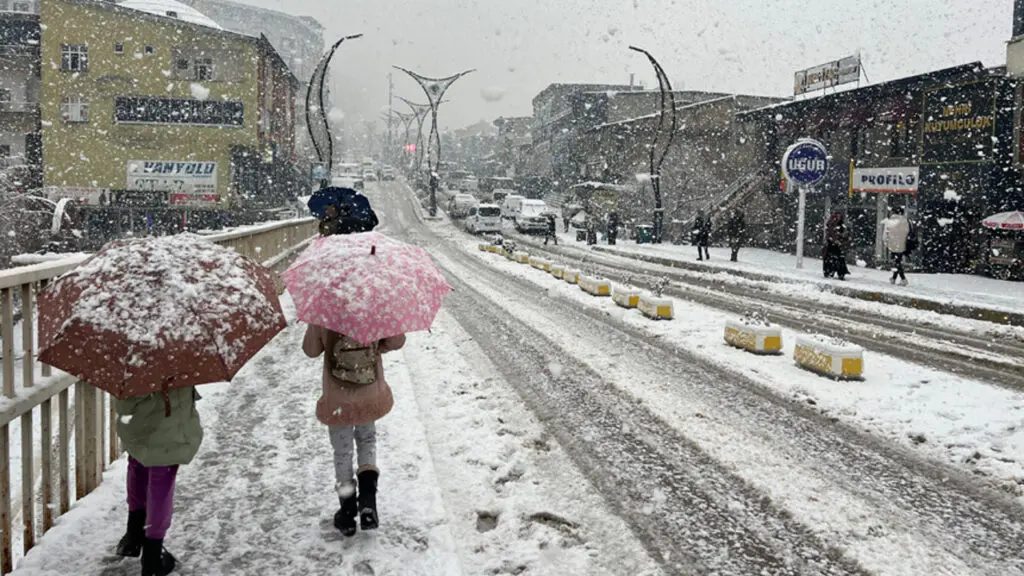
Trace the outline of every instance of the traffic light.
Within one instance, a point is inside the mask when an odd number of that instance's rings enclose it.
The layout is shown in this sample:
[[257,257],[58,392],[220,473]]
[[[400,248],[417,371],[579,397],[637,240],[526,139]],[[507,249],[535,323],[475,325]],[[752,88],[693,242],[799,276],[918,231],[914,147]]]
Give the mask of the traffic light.
[[414,143],[412,144],[405,144],[404,147],[404,152],[409,153],[411,154],[416,152],[416,144]]

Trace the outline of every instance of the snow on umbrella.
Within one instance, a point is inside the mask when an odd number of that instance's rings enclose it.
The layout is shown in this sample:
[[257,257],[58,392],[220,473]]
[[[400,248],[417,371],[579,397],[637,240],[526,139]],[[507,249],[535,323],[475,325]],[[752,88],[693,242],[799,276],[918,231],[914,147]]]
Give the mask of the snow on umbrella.
[[115,241],[39,293],[40,360],[121,398],[231,379],[245,363],[286,326],[271,271],[229,249],[187,233],[179,236]]
[[993,215],[983,220],[983,225],[988,228],[1010,230],[1024,230],[1024,212],[1018,211],[1010,211]]
[[317,239],[282,276],[285,283],[294,300],[299,320],[324,327],[366,344],[395,335],[429,329],[450,287],[425,250],[393,239],[378,233],[370,233],[330,236]]

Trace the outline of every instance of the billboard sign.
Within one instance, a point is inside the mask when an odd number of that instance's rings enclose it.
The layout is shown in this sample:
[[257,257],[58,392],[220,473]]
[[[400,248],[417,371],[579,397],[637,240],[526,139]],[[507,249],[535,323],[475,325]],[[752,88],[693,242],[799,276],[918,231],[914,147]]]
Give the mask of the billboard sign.
[[839,85],[858,81],[861,74],[861,63],[859,55],[837,60],[796,72],[794,79],[794,95],[799,95]]
[[876,193],[913,194],[917,193],[920,177],[920,167],[868,168],[855,167],[852,171],[851,180],[851,193]]
[[996,84],[989,81],[978,81],[954,86],[944,86],[927,90],[924,95],[921,129],[921,144],[922,164],[929,165],[990,162],[995,158],[996,138]]
[[127,163],[127,190],[146,192],[168,192],[168,202],[174,204],[211,204],[219,202],[217,191],[217,163],[201,161],[154,161],[132,160]]

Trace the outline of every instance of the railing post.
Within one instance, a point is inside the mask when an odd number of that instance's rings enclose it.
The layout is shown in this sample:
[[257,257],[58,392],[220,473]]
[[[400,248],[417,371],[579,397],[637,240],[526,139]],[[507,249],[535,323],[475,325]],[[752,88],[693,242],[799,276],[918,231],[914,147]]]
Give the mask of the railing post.
[[23,375],[23,386],[27,388],[34,385],[35,366],[34,335],[34,296],[31,284],[26,283],[21,286],[22,342],[23,357],[22,361]]
[[53,478],[52,467],[53,453],[52,438],[53,434],[52,427],[52,414],[53,402],[48,399],[41,404],[40,413],[41,449],[40,451],[41,468],[42,529],[44,533],[53,526]]
[[75,501],[85,497],[88,491],[86,486],[88,475],[86,471],[87,465],[86,447],[89,442],[85,427],[85,422],[87,415],[85,396],[88,386],[79,380],[75,385],[74,415],[75,453]]
[[14,338],[13,305],[13,293],[11,288],[2,288],[0,292],[0,338],[2,338],[3,374],[3,394],[8,398],[13,398],[15,394],[14,377]]
[[59,477],[58,482],[59,492],[59,501],[58,516],[66,513],[70,508],[70,451],[69,390],[65,389],[58,394],[58,426],[59,458],[58,469]]
[[[34,435],[33,411],[29,410],[21,418],[22,494],[23,550],[27,551],[35,545],[35,486]],[[22,324],[22,347],[24,354],[22,359],[23,375],[23,388],[30,388],[34,386],[35,364],[33,346],[33,297],[31,284],[23,284],[21,292]]]
[[11,516],[10,463],[9,425],[5,425],[0,428],[0,549],[0,572],[5,574],[13,571],[13,562],[11,528],[12,521]]
[[[52,375],[52,371],[50,366],[46,364],[42,364],[41,373],[43,377],[48,377]],[[39,284],[39,290],[42,291],[48,285],[49,281],[47,280],[42,280]]]
[[109,403],[109,434],[108,447],[109,449],[107,465],[111,464],[119,458],[120,454],[118,446],[117,426],[116,400],[113,395],[106,395]]

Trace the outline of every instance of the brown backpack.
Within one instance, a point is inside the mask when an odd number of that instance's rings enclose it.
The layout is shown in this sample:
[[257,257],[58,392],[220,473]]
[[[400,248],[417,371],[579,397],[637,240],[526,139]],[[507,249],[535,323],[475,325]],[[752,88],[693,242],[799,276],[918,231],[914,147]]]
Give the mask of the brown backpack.
[[358,388],[374,384],[378,378],[377,365],[377,360],[379,353],[379,342],[375,342],[369,345],[362,344],[352,338],[332,332],[328,332],[327,343],[328,362],[331,375],[345,388]]

